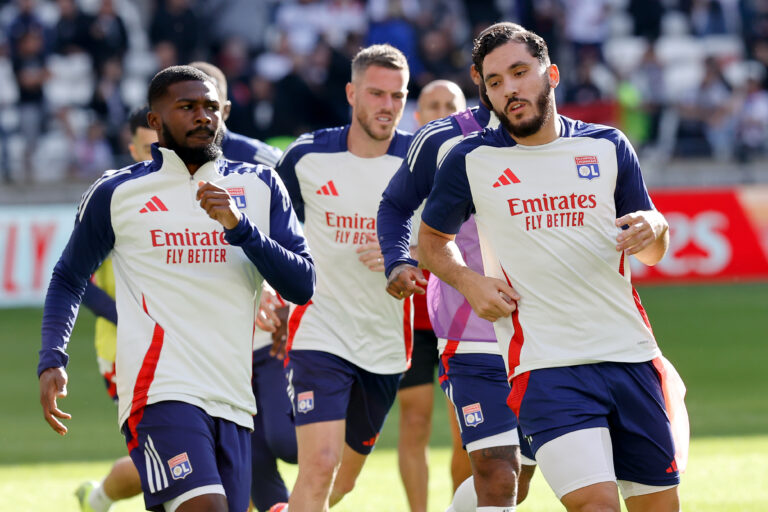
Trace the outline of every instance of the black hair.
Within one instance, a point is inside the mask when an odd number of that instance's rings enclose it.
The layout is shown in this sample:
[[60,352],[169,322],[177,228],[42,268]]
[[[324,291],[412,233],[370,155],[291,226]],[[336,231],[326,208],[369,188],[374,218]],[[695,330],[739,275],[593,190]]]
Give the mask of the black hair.
[[195,61],[188,64],[190,66],[203,72],[212,78],[220,97],[220,101],[223,102],[227,101],[227,90],[228,86],[226,77],[222,70],[216,66],[210,63],[202,61]]
[[151,129],[150,128],[147,117],[150,108],[146,105],[142,106],[142,107],[135,109],[130,113],[129,118],[129,124],[131,136],[134,136],[139,128]]
[[179,82],[190,81],[210,82],[216,89],[216,84],[210,76],[200,70],[190,66],[170,66],[157,73],[153,78],[148,89],[148,104],[150,109],[152,109],[153,103],[165,95],[169,86]]
[[484,58],[495,49],[509,42],[514,42],[526,45],[530,55],[538,59],[540,63],[546,65],[550,64],[549,52],[546,43],[539,35],[524,29],[520,25],[505,22],[492,25],[481,32],[473,42],[472,59],[477,70],[482,76],[483,72],[482,65]]

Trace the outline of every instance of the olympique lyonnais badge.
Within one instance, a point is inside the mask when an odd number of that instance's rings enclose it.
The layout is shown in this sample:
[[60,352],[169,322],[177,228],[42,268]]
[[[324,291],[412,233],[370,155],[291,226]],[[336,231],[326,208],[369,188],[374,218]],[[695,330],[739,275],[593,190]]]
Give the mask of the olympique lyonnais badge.
[[575,157],[575,161],[577,172],[579,178],[591,180],[600,176],[600,173],[597,156],[581,156]]
[[192,468],[186,452],[184,452],[172,458],[167,461],[173,479],[175,480],[184,478],[192,472]]
[[227,191],[234,200],[237,207],[241,209],[246,207],[246,203],[245,194],[244,188],[240,187],[234,188],[226,188]]
[[306,391],[298,394],[297,399],[298,404],[297,408],[300,413],[306,413],[314,409],[314,396],[313,391]]
[[462,407],[462,414],[464,417],[466,426],[470,427],[474,427],[478,425],[484,421],[483,413],[482,412],[480,403],[475,403]]

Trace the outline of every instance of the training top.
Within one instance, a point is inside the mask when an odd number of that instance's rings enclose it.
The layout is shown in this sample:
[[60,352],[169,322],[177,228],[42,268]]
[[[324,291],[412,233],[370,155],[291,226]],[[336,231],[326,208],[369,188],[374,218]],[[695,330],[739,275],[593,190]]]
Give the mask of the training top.
[[300,136],[286,151],[277,168],[288,190],[299,219],[303,221],[308,243],[312,250],[317,270],[317,289],[310,304],[293,312],[289,324],[289,346],[291,350],[303,349],[324,351],[338,356],[368,371],[383,374],[400,373],[406,369],[412,345],[411,321],[411,303],[398,300],[386,294],[386,279],[383,272],[372,272],[358,258],[357,247],[376,238],[376,213],[382,192],[405,156],[412,135],[396,131],[386,154],[375,158],[360,158],[347,149],[348,126],[320,130]]
[[[88,278],[111,251],[115,278],[118,317],[117,380],[120,425],[130,417],[136,422],[144,405],[169,400],[182,401],[202,408],[209,414],[251,428],[256,409],[251,386],[251,352],[256,306],[264,278],[288,300],[304,304],[312,295],[315,271],[302,231],[282,184],[272,169],[222,160],[205,163],[192,176],[175,152],[153,145],[153,160],[106,173],[84,194],[78,210],[74,230],[53,273],[45,304],[38,374],[47,368],[65,366],[68,358],[65,351]],[[213,182],[227,189],[243,215],[236,228],[226,230],[203,210],[195,197],[200,180]]]
[[[478,106],[427,124],[414,134],[407,156],[385,190],[378,211],[378,233],[388,275],[395,266],[406,263],[416,266],[417,262],[410,257],[409,248],[412,236],[412,217],[428,196],[432,188],[436,169],[449,150],[470,133],[483,128],[498,126],[498,118],[482,103]],[[500,353],[492,324],[476,315],[467,301],[459,292],[431,274],[427,291],[427,305],[433,330],[440,340],[438,346],[440,353]],[[461,228],[455,240],[465,262],[471,268],[479,273],[484,273],[474,219],[470,218]]]
[[512,316],[493,323],[511,377],[533,369],[593,363],[602,361],[639,362],[651,360],[660,354],[638,296],[631,284],[629,264],[624,253],[617,252],[615,219],[628,213],[654,208],[644,184],[636,154],[624,135],[614,128],[580,122],[559,115],[560,137],[550,143],[533,147],[516,144],[505,128],[487,129],[463,140],[451,150],[438,171],[422,218],[429,226],[446,233],[455,233],[474,210],[486,274],[507,281],[522,295]]

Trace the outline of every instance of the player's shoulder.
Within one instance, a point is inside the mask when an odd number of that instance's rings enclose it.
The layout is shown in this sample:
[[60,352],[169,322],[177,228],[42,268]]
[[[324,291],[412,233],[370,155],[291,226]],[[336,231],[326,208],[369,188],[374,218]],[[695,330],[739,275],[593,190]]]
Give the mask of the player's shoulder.
[[304,156],[311,153],[333,153],[346,151],[346,137],[349,129],[349,125],[339,127],[327,128],[321,129],[301,135],[292,143],[288,147],[284,153],[278,165],[282,165],[285,161],[290,160],[296,163]]
[[222,145],[223,153],[226,159],[266,165],[272,167],[276,166],[282,155],[282,151],[260,140],[252,138],[230,131],[226,131]]
[[156,161],[150,160],[132,164],[120,169],[114,169],[105,171],[84,193],[81,197],[78,209],[78,217],[81,217],[86,208],[90,205],[108,206],[114,193],[120,186],[133,180],[139,179],[159,170],[160,164]]
[[225,159],[221,159],[216,162],[218,171],[222,176],[227,177],[238,175],[248,178],[257,179],[264,182],[269,185],[274,181],[276,174],[272,167],[261,164]]
[[596,123],[589,123],[569,118],[561,115],[560,118],[563,128],[563,135],[567,137],[578,137],[607,140],[618,146],[622,146],[628,144],[627,136],[620,130],[614,127]]
[[408,150],[413,138],[413,134],[412,133],[396,129],[386,154],[402,158],[405,158],[408,152]]
[[445,142],[462,134],[461,129],[456,120],[450,116],[429,122],[420,128],[413,134],[407,154],[408,163],[411,167],[420,156],[429,154],[436,155],[438,150]]

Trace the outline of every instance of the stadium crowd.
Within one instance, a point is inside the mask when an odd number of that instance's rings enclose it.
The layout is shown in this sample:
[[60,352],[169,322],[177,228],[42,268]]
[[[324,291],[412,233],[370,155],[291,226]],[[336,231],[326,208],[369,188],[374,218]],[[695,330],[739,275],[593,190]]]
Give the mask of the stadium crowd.
[[501,19],[516,21],[544,36],[567,81],[557,90],[561,113],[621,127],[638,147],[668,158],[712,156],[723,161],[744,162],[766,153],[768,139],[768,0],[495,0],[288,0],[0,0],[0,166],[3,183],[67,179],[93,180],[103,169],[128,164],[126,119],[129,111],[142,103],[147,82],[156,71],[170,65],[198,59],[216,63],[227,75],[233,109],[228,124],[234,131],[262,139],[296,135],[316,128],[347,122],[349,114],[342,87],[348,79],[348,60],[361,46],[388,41],[405,52],[411,68],[410,98],[416,98],[422,86],[439,77],[459,82],[472,105],[478,96],[468,74],[470,40],[481,28]]

